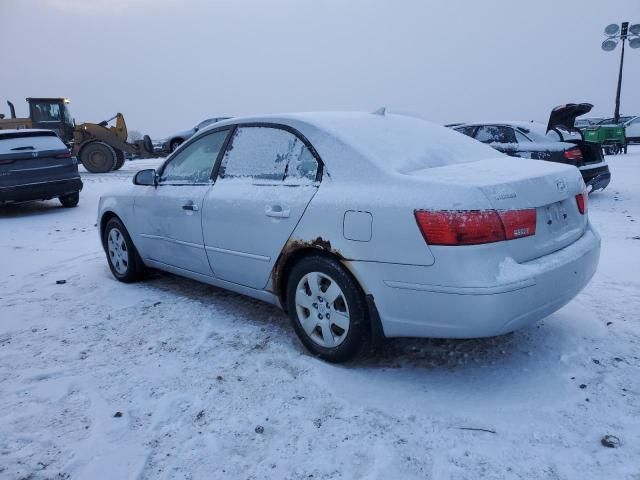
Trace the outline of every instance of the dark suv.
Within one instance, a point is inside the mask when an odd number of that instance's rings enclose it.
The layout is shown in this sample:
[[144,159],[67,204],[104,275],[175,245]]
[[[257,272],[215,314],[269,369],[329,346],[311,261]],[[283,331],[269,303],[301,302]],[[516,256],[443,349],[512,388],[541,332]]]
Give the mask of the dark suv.
[[53,131],[46,130],[22,129],[20,130],[0,130],[0,204],[36,200],[45,200],[58,197],[62,205],[67,208],[74,207],[78,204],[80,192],[83,186],[78,170],[77,160],[61,140]]

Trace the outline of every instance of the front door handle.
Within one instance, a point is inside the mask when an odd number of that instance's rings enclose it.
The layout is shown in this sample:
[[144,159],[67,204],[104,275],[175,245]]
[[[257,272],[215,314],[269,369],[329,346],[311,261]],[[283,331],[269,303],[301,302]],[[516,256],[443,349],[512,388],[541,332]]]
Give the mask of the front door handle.
[[290,215],[290,208],[286,206],[279,205],[269,205],[265,207],[265,214],[270,217],[279,218],[288,218]]
[[199,207],[191,201],[188,201],[186,204],[182,205],[182,209],[184,210],[191,211],[198,211],[199,209]]

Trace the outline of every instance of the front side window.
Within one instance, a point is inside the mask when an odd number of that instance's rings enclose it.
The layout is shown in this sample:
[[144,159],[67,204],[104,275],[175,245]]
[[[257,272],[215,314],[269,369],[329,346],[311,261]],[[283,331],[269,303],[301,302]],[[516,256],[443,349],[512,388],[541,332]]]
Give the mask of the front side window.
[[515,143],[516,141],[514,130],[508,127],[491,125],[479,126],[474,138],[484,143]]
[[206,135],[187,145],[179,151],[166,165],[163,169],[160,180],[161,183],[182,184],[195,184],[208,183],[216,160],[223,146],[229,130],[224,130]]
[[315,180],[318,167],[316,159],[303,142],[295,135],[283,129],[268,127],[238,127],[231,143],[222,161],[220,176],[224,178],[246,178],[281,181],[286,177],[291,178]]

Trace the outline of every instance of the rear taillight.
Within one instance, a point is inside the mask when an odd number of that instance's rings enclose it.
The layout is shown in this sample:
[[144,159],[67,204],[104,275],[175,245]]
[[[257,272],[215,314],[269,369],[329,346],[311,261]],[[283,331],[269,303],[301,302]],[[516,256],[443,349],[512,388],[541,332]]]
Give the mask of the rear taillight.
[[583,193],[576,195],[576,200],[579,212],[583,215],[586,214],[587,210],[588,202],[588,194],[586,193]]
[[62,153],[55,156],[55,158],[63,159],[64,158],[70,158],[72,156],[70,151],[65,152],[67,153]]
[[579,161],[583,159],[582,151],[578,148],[572,148],[572,149],[565,151],[563,154],[565,158],[566,159],[570,161],[575,162]]
[[510,240],[530,236],[535,234],[537,217],[535,209],[528,209],[524,210],[498,211],[504,227],[506,240]]
[[489,243],[520,238],[535,234],[536,224],[536,209],[527,210],[500,211],[492,210],[453,211],[434,211],[418,210],[414,212],[417,223],[426,242],[431,245],[471,245]]

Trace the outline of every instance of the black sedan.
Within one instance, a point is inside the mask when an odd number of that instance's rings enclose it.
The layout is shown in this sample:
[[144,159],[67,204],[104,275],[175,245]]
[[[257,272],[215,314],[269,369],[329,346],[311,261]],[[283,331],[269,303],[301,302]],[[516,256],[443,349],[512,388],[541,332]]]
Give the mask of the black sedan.
[[571,104],[556,107],[550,117],[548,125],[531,122],[500,122],[459,124],[451,128],[457,131],[485,143],[510,156],[544,160],[575,165],[580,171],[586,184],[591,191],[603,189],[609,184],[611,175],[599,144],[584,141],[581,133],[574,125],[575,117],[585,110],[589,104]]
[[57,197],[63,206],[68,208],[77,206],[83,185],[78,170],[77,160],[61,140],[53,131],[46,130],[22,129],[20,130],[0,130],[0,204],[37,200],[46,200]]

